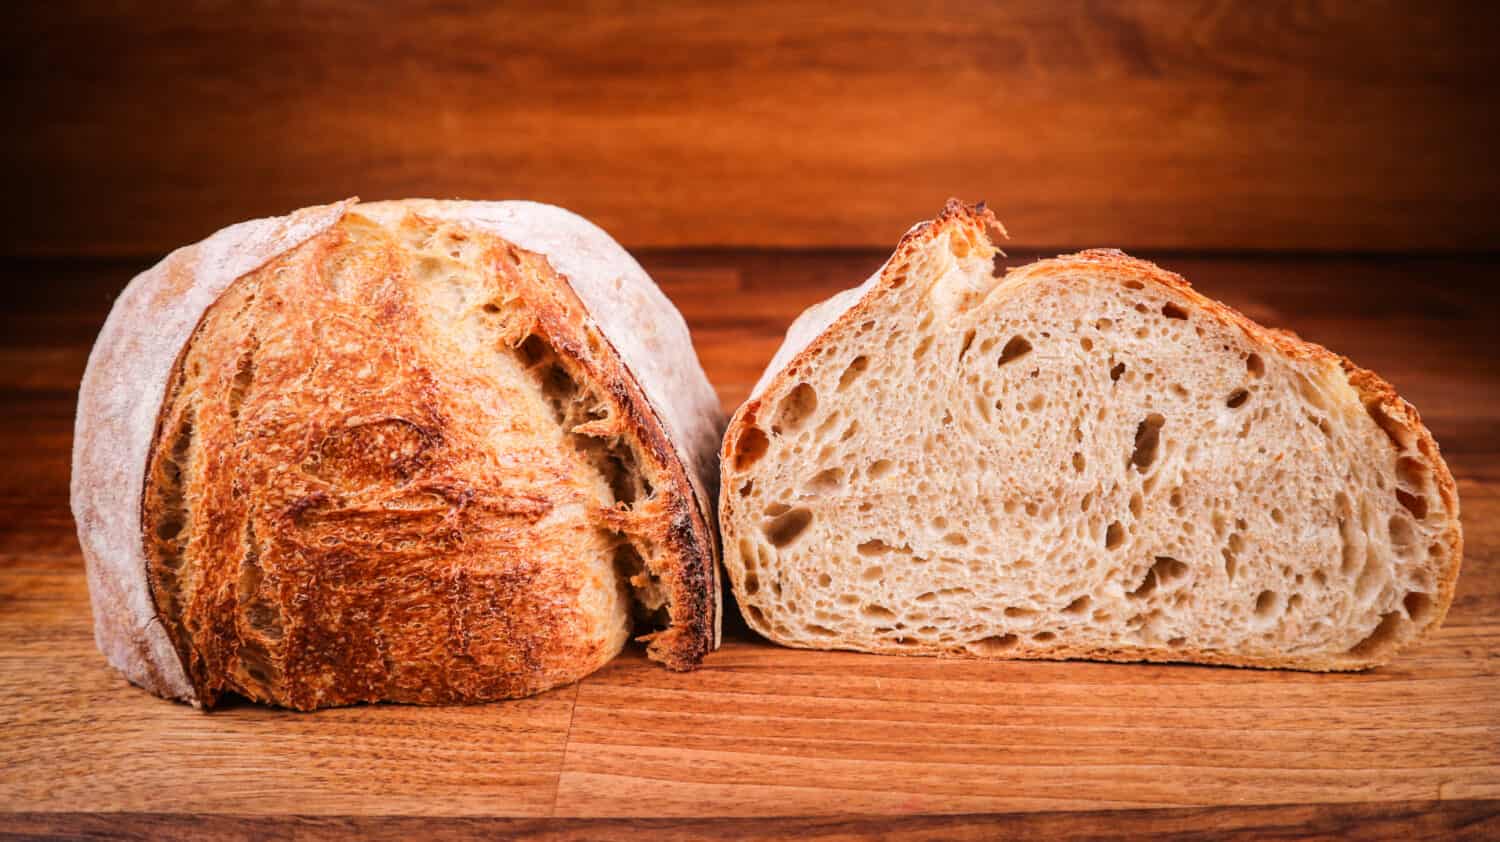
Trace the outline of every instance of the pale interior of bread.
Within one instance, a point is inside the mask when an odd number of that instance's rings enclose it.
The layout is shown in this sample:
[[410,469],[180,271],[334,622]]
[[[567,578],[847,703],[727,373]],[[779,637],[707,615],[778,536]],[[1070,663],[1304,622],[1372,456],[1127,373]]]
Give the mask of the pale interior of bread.
[[[572,630],[530,629],[526,634],[574,636],[594,654],[545,681],[576,679],[618,653],[634,623],[642,632],[669,623],[668,594],[656,572],[666,564],[653,529],[620,526],[661,487],[638,443],[626,434],[618,405],[603,397],[572,357],[561,353],[539,328],[530,303],[515,299],[491,266],[496,254],[455,226],[435,226],[410,218],[396,231],[353,213],[337,226],[345,244],[322,256],[316,271],[332,301],[383,295],[381,286],[398,275],[410,290],[401,299],[414,310],[414,320],[397,326],[424,334],[428,363],[458,366],[477,388],[453,400],[472,402],[496,459],[512,461],[511,492],[574,502],[556,506],[506,547],[531,545],[566,562],[549,577],[577,600],[567,611],[583,625]],[[231,564],[238,644],[226,686],[250,697],[290,705],[278,667],[285,609],[260,564],[271,507],[251,508],[240,522],[240,541],[227,559],[223,548],[205,549],[206,532],[221,515],[197,496],[206,462],[199,434],[214,429],[221,448],[255,435],[255,424],[276,423],[274,401],[258,373],[274,355],[319,354],[319,348],[273,348],[285,338],[266,334],[256,298],[284,267],[273,266],[238,281],[210,311],[179,364],[164,414],[147,489],[147,535],[158,609],[179,640],[215,634],[225,620],[202,608],[215,595],[198,592],[208,568]],[[301,467],[329,479],[340,493],[372,510],[421,509],[430,503],[393,484],[361,474],[358,459],[400,459],[404,430],[393,427],[370,433],[369,452],[331,454],[326,446]],[[379,696],[410,701],[434,701],[397,680],[403,665],[387,663],[390,684]],[[318,399],[330,419],[339,417],[337,389]],[[381,388],[378,376],[361,387],[362,369],[349,369],[350,389]],[[524,260],[506,267],[509,273],[541,271]],[[371,273],[370,262],[392,255],[396,263]],[[490,534],[512,534],[514,523],[495,523]],[[528,461],[527,453],[558,460],[556,464]],[[226,358],[225,346],[238,342],[241,349]],[[469,541],[489,540],[482,528]],[[545,686],[525,686],[515,692],[536,692]],[[374,366],[376,351],[361,352]],[[256,418],[240,417],[253,405]]]
[[945,236],[913,257],[874,300],[813,342],[791,372],[772,381],[753,420],[726,449],[725,495],[734,495],[725,527],[726,563],[749,624],[777,641],[798,646],[923,654],[1225,661],[1244,664],[1347,668],[1378,662],[1434,619],[1451,524],[1426,458],[1373,418],[1335,363],[1277,354],[1173,290],[1084,265],[1038,278],[1024,270],[995,278],[987,248]]

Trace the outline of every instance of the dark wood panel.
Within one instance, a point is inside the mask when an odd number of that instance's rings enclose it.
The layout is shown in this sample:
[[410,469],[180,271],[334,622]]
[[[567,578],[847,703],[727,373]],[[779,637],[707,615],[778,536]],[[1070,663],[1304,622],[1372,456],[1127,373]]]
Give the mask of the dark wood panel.
[[69,2],[8,5],[0,32],[0,92],[12,118],[0,148],[10,194],[0,231],[0,254],[157,254],[232,222],[356,194],[371,199],[416,195],[538,199],[570,207],[596,220],[628,245],[889,245],[912,222],[932,215],[948,195],[988,200],[1011,227],[1015,244],[1235,249],[1490,249],[1500,242],[1500,169],[1493,166],[1500,13],[1489,3],[1234,2],[838,4],[748,3],[669,4],[653,9],[613,2],[513,5],[462,2],[350,3]]
[[1212,840],[1314,838],[1352,840],[1486,840],[1500,833],[1500,801],[1466,801],[1202,808],[1198,809],[907,816],[754,819],[714,817],[687,819],[533,819],[329,816],[246,817],[155,814],[29,813],[7,817],[8,826],[0,829],[0,839],[97,838],[136,840],[208,839],[223,840],[297,839],[306,842],[354,838],[377,842],[420,838],[433,841],[506,838],[521,840],[696,840],[700,839],[749,840],[796,839],[823,842],[869,839],[957,842],[1005,837],[1105,842],[1163,835],[1179,840]]

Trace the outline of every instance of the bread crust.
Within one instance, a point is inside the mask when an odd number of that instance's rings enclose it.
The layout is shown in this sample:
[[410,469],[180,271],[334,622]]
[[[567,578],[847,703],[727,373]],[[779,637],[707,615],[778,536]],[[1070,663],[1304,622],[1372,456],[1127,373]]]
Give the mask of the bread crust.
[[[327,235],[354,209],[374,218],[417,213],[498,237],[539,261],[546,305],[538,310],[560,357],[608,393],[608,401],[619,410],[619,434],[638,444],[662,490],[653,528],[674,563],[658,572],[670,592],[673,615],[670,627],[651,637],[651,656],[675,669],[690,669],[718,642],[717,546],[710,516],[715,477],[712,455],[723,422],[680,315],[633,260],[603,232],[564,210],[531,203],[402,202],[361,205],[352,200],[234,226],[177,252],[135,278],[116,303],[92,351],[80,391],[73,458],[72,503],[87,566],[98,647],[130,681],[166,697],[211,705],[214,696],[184,668],[184,656],[159,614],[150,584],[142,489],[149,477],[176,370],[207,312],[247,275]],[[520,681],[502,691],[456,692],[432,700],[469,700],[538,691],[546,681]],[[271,699],[301,708],[320,702]],[[587,668],[598,666],[596,654],[584,654]],[[545,637],[555,629],[527,629]]]
[[545,258],[567,283],[560,293],[580,305],[586,331],[597,330],[619,361],[604,373],[624,384],[628,406],[640,412],[627,425],[672,472],[677,493],[696,504],[669,512],[664,539],[684,561],[669,579],[675,613],[672,625],[649,638],[649,656],[675,670],[690,670],[720,643],[722,616],[718,536],[714,514],[720,478],[715,457],[726,420],[696,354],[687,325],[676,308],[628,252],[596,225],[565,209],[530,201],[478,202],[407,200],[361,206],[364,211],[379,216],[390,206],[429,218],[456,222],[490,233]]
[[[882,645],[835,636],[817,647],[902,655],[934,655],[972,658],[1184,662],[1263,668],[1292,668],[1313,671],[1360,670],[1383,664],[1402,651],[1418,644],[1440,626],[1452,602],[1462,559],[1462,533],[1456,484],[1435,440],[1414,407],[1399,396],[1391,384],[1342,356],[1285,330],[1265,328],[1227,305],[1200,294],[1181,276],[1113,249],[1095,249],[1042,261],[1011,270],[984,294],[1000,295],[1021,285],[1066,276],[1081,268],[1100,270],[1165,292],[1197,313],[1239,331],[1266,352],[1333,368],[1357,391],[1367,412],[1388,435],[1397,454],[1418,452],[1429,465],[1446,516],[1441,541],[1445,550],[1437,578],[1438,592],[1428,619],[1396,647],[1372,657],[1344,656],[1248,657],[1190,647],[1166,648],[1089,648],[1058,645],[1040,646],[1020,639],[1001,655],[982,655],[965,648],[924,645]],[[973,242],[986,242],[992,230],[1004,235],[1004,228],[982,204],[973,208],[951,198],[937,218],[910,228],[886,263],[864,283],[811,307],[795,320],[785,339],[745,403],[730,417],[720,454],[724,488],[737,487],[741,471],[736,462],[748,431],[755,430],[764,395],[785,393],[816,360],[821,346],[850,336],[861,322],[874,315],[882,297],[904,282],[906,261],[945,235],[960,231]],[[738,603],[745,605],[744,567],[733,544],[741,514],[735,494],[724,493],[720,508],[720,525],[725,545],[724,562]],[[757,632],[784,645],[803,647],[807,644],[780,638],[772,628],[746,613],[745,621]]]

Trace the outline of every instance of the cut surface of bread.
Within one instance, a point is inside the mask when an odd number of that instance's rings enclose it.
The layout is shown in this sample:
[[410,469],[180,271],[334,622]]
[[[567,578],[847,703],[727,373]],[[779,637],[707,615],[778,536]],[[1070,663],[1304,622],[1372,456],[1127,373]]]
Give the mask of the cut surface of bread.
[[1375,375],[1289,333],[1268,330],[1194,291],[1178,276],[1114,251],[1090,251],[995,274],[990,214],[950,202],[942,216],[910,231],[888,263],[866,283],[804,313],[749,400],[732,418],[722,450],[721,524],[726,568],[746,621],[755,630],[785,645],[924,655],[1172,661],[1331,670],[1377,666],[1439,625],[1451,601],[1462,553],[1457,496],[1451,475],[1416,411]]
[[420,703],[472,702],[529,695],[580,678],[615,656],[633,632],[647,639],[651,656],[673,668],[692,668],[717,642],[717,589],[709,491],[585,302],[547,256],[522,248],[440,202],[353,205],[320,231],[231,282],[206,309],[172,366],[150,442],[141,493],[140,526],[153,620],[169,639],[191,691],[178,694],[210,707],[224,692],[299,710],[381,700]]

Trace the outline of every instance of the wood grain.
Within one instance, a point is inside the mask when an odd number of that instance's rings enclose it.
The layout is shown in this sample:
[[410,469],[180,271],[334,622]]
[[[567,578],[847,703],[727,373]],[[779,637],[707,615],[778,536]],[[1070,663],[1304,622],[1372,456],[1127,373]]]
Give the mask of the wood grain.
[[779,817],[775,822],[719,817],[684,819],[535,819],[380,816],[367,817],[241,816],[162,814],[113,815],[28,813],[12,815],[0,838],[51,838],[61,829],[72,835],[128,840],[210,839],[222,842],[287,838],[308,842],[327,839],[398,840],[456,840],[505,838],[523,840],[585,839],[589,840],[646,839],[663,842],[706,839],[749,840],[791,839],[837,842],[841,840],[884,839],[941,842],[1010,838],[1100,842],[1166,835],[1175,840],[1260,840],[1268,838],[1314,838],[1350,840],[1488,840],[1500,832],[1500,801],[1445,801],[1399,804],[1293,805],[1156,810],[1016,813],[978,815]]
[[900,4],[693,3],[646,8],[613,2],[510,5],[473,2],[343,3],[69,2],[8,5],[0,32],[0,94],[17,129],[0,138],[10,195],[0,227],[0,254],[157,255],[232,222],[352,195],[541,199],[579,210],[632,246],[884,246],[951,196],[992,202],[1020,245],[1068,243],[1135,248],[1373,250],[1493,248],[1500,230],[1500,168],[1493,167],[1491,141],[1500,131],[1496,5],[1464,2],[1061,2]]
[[[767,838],[772,836],[964,839],[1005,835],[1107,838],[1153,833],[1223,837],[1492,838],[1500,831],[1500,406],[1493,329],[1500,321],[1500,262],[1491,258],[1163,257],[1162,263],[1254,317],[1298,330],[1389,376],[1422,409],[1459,481],[1467,550],[1454,609],[1438,637],[1386,668],[1358,675],[1316,675],[1176,666],[954,662],[787,650],[759,641],[728,613],[725,646],[695,674],[669,674],[633,650],[581,684],[521,702],[457,708],[366,707],[298,715],[240,704],[206,715],[134,690],[108,668],[92,646],[86,586],[66,499],[73,396],[91,342],[113,296],[140,261],[0,260],[0,284],[16,291],[0,320],[0,645],[0,837],[115,835],[134,838],[527,837]],[[885,256],[873,251],[791,252],[645,251],[642,261],[684,311],[726,408],[741,400],[798,309],[869,274]]]

